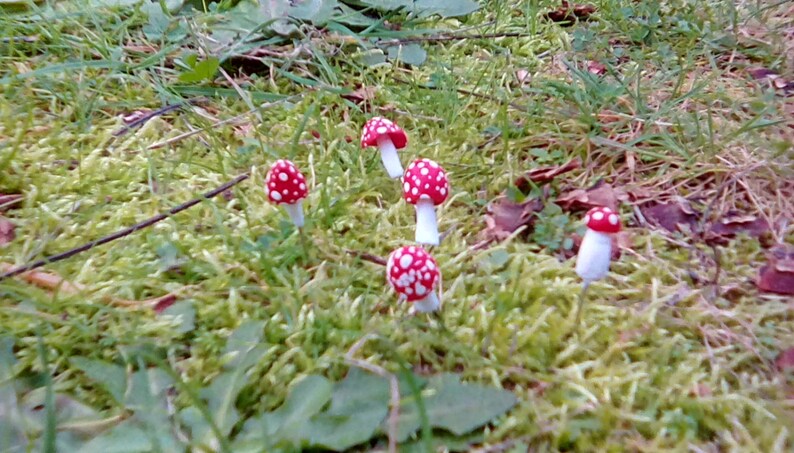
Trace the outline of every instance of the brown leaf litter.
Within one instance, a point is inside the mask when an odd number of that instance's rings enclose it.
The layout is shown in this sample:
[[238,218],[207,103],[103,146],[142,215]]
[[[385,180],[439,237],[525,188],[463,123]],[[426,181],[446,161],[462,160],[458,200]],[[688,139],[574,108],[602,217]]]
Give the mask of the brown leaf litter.
[[534,221],[536,212],[540,211],[543,207],[542,201],[538,199],[533,199],[522,202],[517,202],[511,201],[507,196],[501,196],[488,205],[488,212],[485,216],[486,228],[479,234],[480,242],[473,247],[480,250],[492,242],[505,240],[512,234],[520,228],[525,227],[530,227]]
[[613,210],[618,211],[619,203],[628,199],[628,195],[621,190],[616,189],[602,179],[588,189],[574,189],[566,192],[557,197],[556,202],[563,210],[569,211],[588,210],[595,207],[608,207]]
[[535,168],[527,172],[516,180],[514,184],[517,188],[523,192],[527,192],[530,188],[531,184],[541,185],[550,182],[558,176],[580,168],[582,162],[578,157],[562,165],[554,166],[548,166]]
[[768,258],[768,263],[760,269],[756,282],[757,287],[762,291],[786,295],[794,295],[794,246],[781,244],[769,251]]
[[9,243],[15,239],[15,225],[10,221],[4,217],[0,217],[0,246],[4,245]]
[[547,13],[545,16],[554,22],[561,23],[565,25],[569,25],[577,20],[586,21],[592,14],[596,12],[596,7],[592,5],[582,4],[572,4],[565,0],[563,0],[558,8]]

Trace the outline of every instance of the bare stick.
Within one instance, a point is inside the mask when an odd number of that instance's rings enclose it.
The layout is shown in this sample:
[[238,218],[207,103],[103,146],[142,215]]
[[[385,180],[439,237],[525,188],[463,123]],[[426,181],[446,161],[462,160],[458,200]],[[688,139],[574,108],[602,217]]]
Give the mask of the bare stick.
[[69,258],[77,254],[126,236],[155,224],[195,205],[206,199],[211,199],[239,183],[249,178],[250,173],[244,173],[217,188],[189,201],[179,205],[171,209],[164,213],[159,214],[144,221],[96,240],[66,251],[23,266],[0,275],[0,281],[55,262]]

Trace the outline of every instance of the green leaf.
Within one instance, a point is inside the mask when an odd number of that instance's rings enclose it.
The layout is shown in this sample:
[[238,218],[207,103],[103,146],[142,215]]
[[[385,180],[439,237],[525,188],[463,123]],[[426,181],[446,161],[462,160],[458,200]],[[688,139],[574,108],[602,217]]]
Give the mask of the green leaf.
[[472,0],[457,0],[453,1],[447,0],[416,0],[415,7],[415,11],[421,12],[423,16],[427,16],[435,14],[439,15],[445,18],[462,16],[467,15],[479,9],[480,7],[479,2]]
[[308,426],[304,435],[308,438],[311,445],[337,451],[343,451],[372,438],[387,414],[390,394],[389,384],[386,379],[352,368],[344,380],[334,386],[329,409],[325,412],[315,415]]
[[227,369],[232,369],[238,367],[246,358],[246,354],[261,345],[262,337],[264,329],[264,322],[260,321],[245,321],[229,336],[223,353],[224,367]]
[[194,83],[213,79],[219,67],[220,62],[218,58],[211,56],[206,59],[198,62],[196,54],[190,54],[183,60],[191,69],[180,74],[179,79],[180,81],[188,83]]
[[173,319],[177,325],[174,329],[179,333],[186,333],[195,329],[195,321],[196,313],[193,301],[189,300],[185,300],[174,304],[166,309],[161,313],[160,317],[167,317]]
[[290,17],[309,22],[317,26],[323,26],[333,18],[336,14],[336,10],[339,5],[337,0],[304,0],[295,2],[290,8],[288,13]]
[[303,379],[293,388],[284,404],[274,411],[248,420],[236,440],[233,451],[256,451],[257,445],[260,451],[268,446],[284,443],[294,446],[310,442],[305,436],[307,432],[306,426],[310,418],[319,412],[327,403],[331,396],[333,386],[325,377],[314,375],[310,375]]
[[122,403],[124,399],[124,394],[127,386],[126,382],[127,378],[125,369],[121,366],[98,360],[89,359],[82,357],[76,357],[70,360],[73,366],[82,371],[92,380],[104,388],[113,398],[116,402]]
[[132,420],[128,420],[100,436],[93,439],[81,448],[79,453],[141,453],[154,451],[153,444],[145,432]]
[[410,65],[418,66],[424,63],[427,57],[427,52],[418,44],[413,43],[409,44],[396,46],[390,46],[387,50],[389,59],[398,60]]
[[[423,392],[425,406],[430,423],[433,427],[445,429],[457,435],[465,434],[487,423],[493,419],[505,413],[517,403],[516,397],[510,392],[500,389],[471,384],[460,383],[458,375],[453,374],[441,374],[431,378],[426,388]],[[398,424],[398,440],[403,441],[420,428],[420,417],[416,402],[410,398],[408,403],[401,406]]]

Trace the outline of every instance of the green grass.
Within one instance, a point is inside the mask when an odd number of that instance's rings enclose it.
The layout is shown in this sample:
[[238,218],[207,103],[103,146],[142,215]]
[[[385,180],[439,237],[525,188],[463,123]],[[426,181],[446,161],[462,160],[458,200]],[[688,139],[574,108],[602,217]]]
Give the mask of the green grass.
[[[418,68],[390,63],[369,67],[352,57],[356,49],[303,40],[312,54],[267,58],[258,77],[241,77],[226,67],[250,96],[243,101],[222,76],[204,86],[226,88],[227,95],[157,118],[118,139],[119,115],[180,100],[174,58],[203,44],[201,32],[191,31],[179,45],[145,41],[143,12],[60,5],[55,20],[2,15],[3,36],[38,36],[36,43],[0,43],[0,193],[22,192],[25,201],[4,214],[16,225],[16,240],[1,247],[4,262],[18,264],[63,251],[162,212],[249,170],[252,176],[227,197],[217,197],[142,232],[45,268],[86,288],[78,293],[49,292],[20,281],[0,281],[0,332],[13,341],[18,386],[47,386],[114,414],[121,409],[69,361],[77,356],[138,366],[140,350],[153,351],[186,382],[198,386],[218,374],[225,338],[245,319],[265,320],[264,341],[272,347],[251,372],[237,408],[248,417],[283,403],[290,382],[312,373],[338,380],[349,370],[343,355],[358,340],[371,331],[383,339],[365,344],[358,357],[396,372],[402,359],[425,372],[459,372],[465,380],[510,388],[522,403],[485,431],[487,446],[510,440],[537,450],[624,451],[787,451],[793,447],[791,378],[774,368],[775,355],[794,344],[789,297],[757,293],[752,280],[766,258],[757,240],[742,236],[723,248],[718,296],[711,285],[691,282],[692,272],[706,283],[716,270],[709,247],[686,235],[674,235],[630,222],[631,249],[613,264],[611,277],[591,287],[579,335],[571,335],[579,284],[570,259],[537,244],[546,237],[516,238],[475,251],[487,204],[527,170],[580,157],[584,167],[552,184],[552,192],[587,187],[602,177],[634,194],[646,190],[655,198],[690,195],[723,214],[730,209],[787,221],[775,224],[774,239],[791,243],[792,121],[792,99],[751,79],[744,69],[762,65],[794,80],[794,64],[784,34],[792,28],[785,4],[682,0],[598,0],[594,20],[564,28],[541,17],[556,1],[490,1],[467,19],[419,22],[417,27],[449,29],[482,25],[469,33],[527,33],[531,36],[423,43],[429,60]],[[453,193],[439,212],[441,229],[450,232],[433,252],[443,273],[442,322],[411,316],[385,284],[384,268],[349,255],[349,250],[382,256],[413,239],[413,214],[373,150],[357,146],[362,123],[376,113],[401,123],[411,139],[402,163],[418,155],[436,160],[449,171]],[[284,212],[268,203],[262,185],[268,166],[279,157],[292,159],[310,180],[306,229],[300,234],[289,225]],[[109,299],[143,300],[172,292],[195,305],[195,328],[184,333],[151,310],[114,306]],[[278,95],[297,95],[295,102],[278,103],[247,117],[251,127],[211,125]],[[339,97],[339,88],[354,89],[361,84],[375,88],[372,111]],[[154,150],[146,147],[196,128],[203,133]],[[577,227],[578,212],[550,235],[562,239]],[[598,77],[585,70],[589,61],[604,62],[607,74]],[[621,206],[624,219],[634,219],[632,199]],[[177,407],[192,404],[187,392],[177,392]],[[522,86],[514,76],[520,69],[531,74]],[[149,54],[123,47],[153,45]],[[199,86],[182,94],[212,94]],[[486,98],[457,93],[459,89],[485,94]]]

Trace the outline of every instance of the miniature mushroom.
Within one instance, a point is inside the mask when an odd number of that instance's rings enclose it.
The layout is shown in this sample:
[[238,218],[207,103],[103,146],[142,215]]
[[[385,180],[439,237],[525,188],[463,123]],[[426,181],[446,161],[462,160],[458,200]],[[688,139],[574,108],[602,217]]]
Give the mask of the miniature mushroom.
[[403,194],[406,201],[411,204],[415,205],[416,217],[415,241],[421,244],[439,245],[439,235],[435,207],[445,201],[449,192],[449,185],[446,173],[442,167],[430,159],[423,158],[416,160],[409,165],[403,177]]
[[585,295],[590,283],[606,276],[609,270],[612,248],[612,239],[611,235],[620,231],[621,225],[619,215],[608,207],[596,207],[587,212],[584,218],[587,229],[578,251],[575,268],[576,272],[583,280],[583,288],[576,316],[576,324],[578,324]]
[[373,146],[377,146],[381,153],[381,157],[383,164],[391,178],[396,179],[403,175],[403,168],[397,153],[397,149],[403,149],[407,144],[407,136],[404,131],[390,120],[380,117],[373,117],[367,121],[362,130],[361,145],[362,148]]
[[290,160],[279,159],[272,166],[267,174],[265,184],[266,192],[270,201],[275,204],[283,205],[296,227],[302,228],[304,224],[304,216],[302,206],[302,200],[307,196],[308,192],[305,177]]
[[440,273],[435,259],[420,246],[405,246],[395,250],[389,255],[386,272],[388,281],[392,287],[401,297],[412,303],[417,312],[432,312],[438,310],[440,306],[440,302],[435,290],[437,284],[440,279]]

